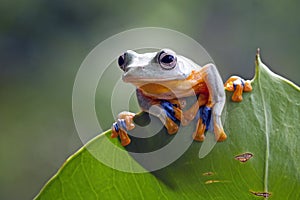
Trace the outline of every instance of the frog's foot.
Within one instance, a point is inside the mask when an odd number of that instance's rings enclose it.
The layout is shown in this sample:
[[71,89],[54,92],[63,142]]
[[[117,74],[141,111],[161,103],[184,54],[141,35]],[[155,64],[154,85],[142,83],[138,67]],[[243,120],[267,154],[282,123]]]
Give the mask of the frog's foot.
[[202,106],[198,109],[196,117],[197,121],[198,120],[196,129],[193,135],[194,140],[199,141],[203,141],[205,138],[205,134],[204,136],[205,131],[209,129],[211,118],[211,114],[212,108],[208,106]]
[[135,128],[135,126],[133,122],[133,119],[136,114],[131,112],[124,111],[118,114],[118,119],[124,119],[126,123],[126,126],[127,130],[131,130]]
[[[202,141],[206,138],[205,137],[204,133],[213,125],[214,128],[213,129],[215,136],[216,141],[220,142],[226,140],[227,136],[224,131],[222,127],[220,117],[218,116],[216,116],[212,118],[212,110],[213,108],[207,105],[205,106],[201,106],[198,111],[196,118],[198,121],[197,125],[196,130],[193,135],[194,140],[198,141]],[[213,119],[213,121],[210,120]]]
[[214,132],[216,141],[221,142],[225,140],[226,140],[227,136],[224,131],[223,128],[216,124],[214,124]]
[[121,140],[121,144],[122,146],[126,146],[130,144],[131,142],[131,140],[128,135],[126,130],[118,128],[116,124],[117,123],[114,123],[112,128],[112,132],[111,137],[113,138],[119,136],[120,140]]
[[193,134],[193,139],[197,141],[204,141],[205,137],[204,132],[205,134],[206,127],[201,118],[199,120],[198,118],[197,126],[195,132]]
[[181,115],[181,111],[172,105],[173,104],[167,101],[162,101],[160,105],[161,105],[162,109],[163,109],[163,115],[161,115],[162,113],[161,113],[158,115],[161,120],[166,128],[168,133],[169,134],[171,135],[176,133],[177,132],[179,128],[176,122],[178,122],[180,119]]
[[234,92],[232,96],[232,101],[237,102],[239,102],[243,100],[242,94],[244,93],[242,92],[248,92],[252,91],[252,89],[251,82],[248,80],[245,81],[245,80],[237,76],[233,76],[229,78],[224,85],[225,89],[228,91],[232,91]]
[[172,135],[173,134],[177,133],[178,129],[179,129],[178,126],[171,118],[167,117],[165,122],[165,126],[167,130],[168,134]]
[[126,146],[130,144],[131,141],[127,133],[127,130],[132,130],[135,126],[133,122],[133,118],[135,115],[134,113],[126,112],[121,112],[118,116],[118,118],[116,122],[114,124],[113,122],[112,131],[111,137],[114,138],[119,136],[121,143],[122,146]]

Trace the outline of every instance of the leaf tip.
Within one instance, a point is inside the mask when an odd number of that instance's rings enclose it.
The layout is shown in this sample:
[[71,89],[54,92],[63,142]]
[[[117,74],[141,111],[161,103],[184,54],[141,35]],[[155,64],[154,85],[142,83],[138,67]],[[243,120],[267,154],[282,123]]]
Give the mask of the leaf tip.
[[255,61],[256,70],[254,71],[256,72],[254,77],[253,80],[257,79],[259,77],[260,71],[263,67],[264,69],[264,65],[262,64],[261,57],[261,52],[260,48],[257,48],[256,52]]
[[256,65],[260,65],[258,64],[261,63],[260,54],[260,48],[257,48],[256,55]]

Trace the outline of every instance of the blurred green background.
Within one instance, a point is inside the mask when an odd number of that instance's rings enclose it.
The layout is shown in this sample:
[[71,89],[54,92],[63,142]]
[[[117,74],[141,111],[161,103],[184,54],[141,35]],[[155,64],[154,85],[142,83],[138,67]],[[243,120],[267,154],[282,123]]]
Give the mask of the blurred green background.
[[[234,73],[247,78],[252,78],[254,74],[254,59],[257,46],[261,48],[262,58],[275,72],[291,80],[299,85],[300,41],[300,20],[299,13],[300,1],[249,0],[245,1],[206,1],[198,0],[176,1],[114,1],[92,0],[80,1],[54,0],[50,1],[32,0],[23,1],[19,0],[1,0],[0,5],[0,127],[0,199],[32,199],[46,182],[58,169],[69,155],[76,151],[82,144],[76,132],[72,116],[72,90],[74,79],[81,63],[88,53],[100,42],[112,35],[125,30],[138,27],[151,26],[170,28],[186,34],[198,41],[211,55],[218,67],[220,73],[224,80]],[[102,98],[108,100],[109,82],[97,99],[98,103]],[[112,74],[106,80],[116,79],[119,74]],[[108,118],[105,127],[112,123],[112,119]]]

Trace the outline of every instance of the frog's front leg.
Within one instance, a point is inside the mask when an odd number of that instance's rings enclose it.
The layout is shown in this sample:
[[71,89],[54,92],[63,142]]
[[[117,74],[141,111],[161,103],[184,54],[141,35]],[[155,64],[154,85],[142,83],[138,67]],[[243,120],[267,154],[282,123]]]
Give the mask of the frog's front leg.
[[[211,109],[212,120],[213,126],[213,130],[215,134],[215,137],[217,141],[224,141],[227,137],[223,129],[223,127],[221,121],[221,115],[225,102],[226,98],[223,83],[215,65],[211,64],[207,64],[201,69],[203,73],[202,77],[203,77],[204,82],[205,82],[209,92],[209,97],[207,105],[206,103],[207,110]],[[202,134],[199,138],[203,138]]]
[[173,107],[173,104],[167,101],[163,101],[152,98],[143,94],[142,90],[137,89],[136,91],[137,97],[139,104],[143,111],[147,112],[159,118],[166,128],[168,133],[171,134],[175,134],[178,130],[178,126],[176,122],[177,122],[181,115],[181,111]]
[[[135,125],[134,124],[133,119],[135,115],[134,113],[124,111],[119,114],[117,119],[115,123],[113,123],[112,128],[111,127],[112,131],[111,137],[114,138],[119,137],[121,141],[121,146],[126,146],[130,144],[131,140],[127,133],[127,131],[134,129]],[[144,111],[149,113],[159,118],[164,124],[169,134],[175,134],[178,130],[178,126],[175,121],[176,119],[173,112],[172,114],[170,111],[166,110],[158,104],[153,104],[150,110],[145,109],[143,108]]]
[[159,118],[166,128],[168,133],[169,134],[171,135],[176,133],[178,131],[179,127],[176,122],[178,121],[178,120],[175,115],[175,111],[172,104],[170,102],[166,101],[162,101],[161,103],[157,105],[153,105],[150,110],[146,111],[149,113]]
[[119,113],[117,119],[115,123],[113,123],[111,137],[114,138],[119,136],[122,146],[127,146],[131,141],[127,133],[128,130],[132,130],[135,126],[133,122],[133,118],[135,115],[135,113],[128,112],[124,111],[124,112]]
[[232,101],[237,102],[239,102],[243,100],[242,94],[244,93],[242,92],[248,92],[252,91],[252,89],[251,82],[248,80],[245,81],[245,80],[237,76],[232,76],[225,82],[224,86],[227,91],[232,91],[234,92],[232,96]]

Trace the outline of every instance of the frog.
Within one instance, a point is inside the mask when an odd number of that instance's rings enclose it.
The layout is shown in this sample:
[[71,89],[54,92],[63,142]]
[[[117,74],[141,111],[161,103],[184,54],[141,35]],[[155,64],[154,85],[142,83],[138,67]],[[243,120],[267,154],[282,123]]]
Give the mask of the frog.
[[[252,92],[251,81],[242,79],[238,76],[231,76],[224,84],[215,64],[211,63],[200,66],[190,59],[170,49],[165,48],[155,52],[139,53],[132,50],[128,50],[118,57],[117,61],[120,68],[123,72],[122,79],[125,83],[133,84],[136,88],[136,94],[139,106],[142,111],[158,117],[166,129],[166,132],[171,135],[176,134],[180,126],[188,126],[192,121],[196,121],[196,126],[192,136],[195,141],[204,141],[206,131],[211,129],[214,134],[216,141],[221,142],[226,140],[227,136],[224,130],[221,120],[221,116],[226,100],[225,90],[233,92],[231,100],[235,102],[241,102],[243,99],[243,92]],[[119,137],[122,146],[128,146],[131,142],[128,132],[135,128],[134,118],[138,114],[127,111],[119,113],[116,120],[111,127],[111,138]],[[193,96],[196,100],[188,106],[188,101]]]

